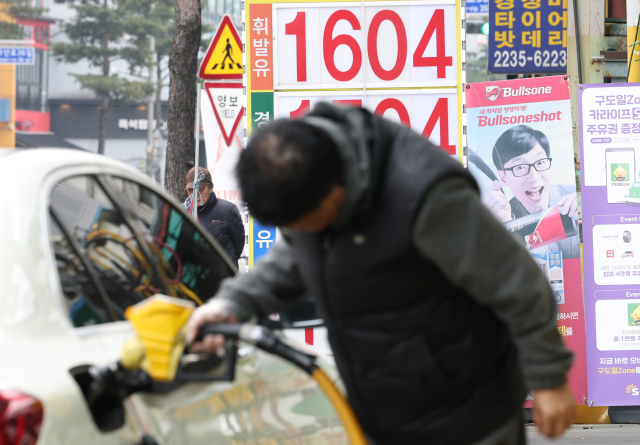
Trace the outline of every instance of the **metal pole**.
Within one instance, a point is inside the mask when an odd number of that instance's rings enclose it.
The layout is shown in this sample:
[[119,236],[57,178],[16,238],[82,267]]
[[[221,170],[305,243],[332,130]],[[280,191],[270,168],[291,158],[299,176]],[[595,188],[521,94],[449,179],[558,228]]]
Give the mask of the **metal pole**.
[[[197,106],[196,110],[195,131],[195,164],[194,179],[198,177],[199,157],[199,147],[200,119],[201,97],[201,84],[202,83],[198,82],[197,87]],[[194,202],[192,208],[193,206],[193,214],[194,218],[197,218],[197,202]],[[194,196],[198,194],[194,189]]]
[[[153,134],[155,129],[154,126],[154,117],[155,99],[153,91],[148,98],[147,111],[147,119],[148,123],[147,132],[147,157],[146,174],[151,177],[153,177],[154,159],[154,142]],[[155,46],[155,36],[150,36],[149,46],[150,52],[150,58],[148,82],[152,85],[154,84]]]
[[578,83],[582,85],[582,73],[581,60],[580,39],[580,35],[578,18],[577,7],[577,0],[573,0],[573,8],[574,20],[576,44],[576,48],[578,63]]
[[633,44],[631,53],[629,57],[628,72],[627,71],[626,82],[628,83],[629,80],[630,68],[633,60],[635,47],[637,42],[638,34],[638,29],[640,25],[640,14],[636,23],[636,32]]

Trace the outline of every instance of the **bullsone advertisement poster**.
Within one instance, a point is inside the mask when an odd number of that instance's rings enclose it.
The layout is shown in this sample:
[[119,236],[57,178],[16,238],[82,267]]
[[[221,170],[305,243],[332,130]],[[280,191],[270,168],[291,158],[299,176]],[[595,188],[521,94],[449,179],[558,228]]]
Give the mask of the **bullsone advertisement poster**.
[[575,353],[575,361],[568,379],[578,404],[587,398],[585,329],[582,290],[581,253],[578,225],[578,202],[576,188],[568,76],[549,77],[469,84],[465,85],[466,98],[469,171],[474,175],[480,188],[483,202],[530,253],[548,280],[558,305],[557,324],[567,346]]

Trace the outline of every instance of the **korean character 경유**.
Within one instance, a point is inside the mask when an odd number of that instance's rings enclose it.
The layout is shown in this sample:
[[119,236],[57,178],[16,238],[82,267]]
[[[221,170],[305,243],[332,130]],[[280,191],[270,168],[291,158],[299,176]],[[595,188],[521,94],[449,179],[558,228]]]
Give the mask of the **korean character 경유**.
[[499,26],[501,27],[505,26],[512,30],[513,26],[515,19],[512,11],[505,12],[495,12],[495,26]]
[[513,31],[503,31],[501,32],[495,32],[495,38],[496,42],[501,42],[495,47],[500,48],[505,47],[513,48],[513,43],[512,43],[515,38]]
[[256,18],[252,19],[253,25],[253,30],[259,35],[263,35],[261,34],[264,30],[264,35],[268,35],[268,17],[258,17],[260,18]]

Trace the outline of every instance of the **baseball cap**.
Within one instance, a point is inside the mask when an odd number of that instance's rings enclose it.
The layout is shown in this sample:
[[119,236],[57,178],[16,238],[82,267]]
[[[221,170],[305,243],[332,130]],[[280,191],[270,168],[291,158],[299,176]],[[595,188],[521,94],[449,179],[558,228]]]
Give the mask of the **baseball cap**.
[[[212,178],[210,172],[206,168],[198,167],[199,172],[204,173],[204,179],[199,182],[199,189],[204,190],[207,186],[209,182],[212,182]],[[187,173],[186,178],[186,188],[192,188],[195,177],[195,168],[191,168]]]

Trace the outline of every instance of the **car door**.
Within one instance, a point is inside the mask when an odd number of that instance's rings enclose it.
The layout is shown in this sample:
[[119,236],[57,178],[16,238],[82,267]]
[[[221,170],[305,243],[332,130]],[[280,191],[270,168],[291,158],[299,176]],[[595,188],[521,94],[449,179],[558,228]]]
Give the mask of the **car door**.
[[[202,303],[214,295],[223,279],[233,275],[236,271],[218,245],[188,216],[161,193],[129,177],[112,173],[70,175],[57,182],[50,193],[52,237],[63,294],[62,298],[70,320],[80,331],[91,325],[92,336],[99,339],[106,351],[103,363],[115,362],[125,341],[133,334],[123,315],[126,307],[158,293]],[[146,434],[163,444],[203,444],[208,443],[231,444],[252,439],[281,441],[326,438],[345,444],[344,432],[332,408],[308,375],[277,358],[244,346],[240,350],[235,382],[185,383],[166,393],[136,394],[127,401],[128,418],[140,435]],[[121,430],[123,442],[132,433]]]

